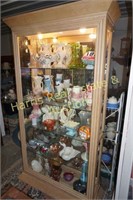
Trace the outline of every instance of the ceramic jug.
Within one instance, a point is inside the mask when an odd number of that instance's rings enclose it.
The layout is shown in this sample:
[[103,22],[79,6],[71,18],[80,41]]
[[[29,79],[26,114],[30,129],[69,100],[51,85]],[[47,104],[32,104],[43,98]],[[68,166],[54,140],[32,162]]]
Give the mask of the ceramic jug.
[[43,91],[43,77],[37,75],[32,77],[32,82],[33,94],[36,95],[41,95],[41,94]]
[[44,92],[52,93],[51,92],[53,93],[54,92],[53,81],[53,76],[49,75],[44,75]]
[[66,50],[65,45],[62,43],[61,43],[57,44],[57,46],[56,53],[58,62],[57,65],[58,68],[66,68],[65,64]]

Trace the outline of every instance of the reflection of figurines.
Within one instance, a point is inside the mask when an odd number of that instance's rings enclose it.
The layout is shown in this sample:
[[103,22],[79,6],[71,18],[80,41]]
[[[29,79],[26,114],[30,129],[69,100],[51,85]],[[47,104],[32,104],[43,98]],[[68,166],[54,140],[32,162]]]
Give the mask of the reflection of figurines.
[[16,95],[13,89],[10,89],[8,95],[9,98],[13,100],[17,99],[16,98]]

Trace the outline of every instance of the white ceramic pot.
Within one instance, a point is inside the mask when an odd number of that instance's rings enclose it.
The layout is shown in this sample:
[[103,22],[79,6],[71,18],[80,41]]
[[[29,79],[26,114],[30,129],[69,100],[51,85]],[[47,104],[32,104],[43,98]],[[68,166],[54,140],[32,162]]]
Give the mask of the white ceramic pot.
[[110,122],[106,125],[109,127],[116,127],[116,122]]
[[116,133],[113,131],[107,131],[107,138],[113,140],[115,136]]
[[115,131],[115,127],[107,127],[106,131],[108,132],[111,131]]
[[41,172],[42,170],[43,169],[41,164],[36,160],[32,160],[31,165],[32,169],[37,172]]
[[108,103],[115,104],[119,103],[117,102],[117,98],[116,98],[113,96],[108,99]]

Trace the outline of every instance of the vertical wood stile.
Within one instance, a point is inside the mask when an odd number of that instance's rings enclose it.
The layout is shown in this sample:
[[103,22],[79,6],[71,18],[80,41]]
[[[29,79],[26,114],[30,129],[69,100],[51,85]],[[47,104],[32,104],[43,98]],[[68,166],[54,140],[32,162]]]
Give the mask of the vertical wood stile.
[[[97,160],[97,154],[99,133],[100,128],[101,116],[101,112],[103,101],[103,92],[102,88],[100,89],[99,90],[98,88],[94,90],[93,95],[93,100],[92,111],[93,109],[92,116],[91,132],[90,147],[89,157],[88,184],[88,188],[87,195],[91,200],[94,196],[95,178],[96,174]],[[97,28],[97,33],[96,50],[97,54],[96,55],[95,65],[94,76],[94,83],[101,82],[103,81],[104,73],[105,61],[105,57],[106,31],[106,18],[103,18],[99,24]]]
[[[13,45],[14,58],[15,68],[15,76],[16,82],[17,98],[17,102],[16,102],[18,105],[18,109],[19,107],[19,105],[23,103],[22,89],[21,72],[20,62],[19,45],[19,41],[17,36],[14,32],[12,33]],[[27,156],[26,145],[26,135],[25,130],[24,113],[22,108],[17,110],[20,112],[18,112],[19,116],[19,126],[20,130],[21,144],[23,146],[22,150],[23,166],[25,170],[28,168]]]
[[[110,62],[111,56],[112,40],[112,32],[109,32],[109,44],[108,51],[107,60],[107,64],[106,79],[106,86],[104,94],[104,102],[105,102],[103,106],[103,112],[102,127],[102,131],[104,131],[105,122],[106,112],[106,105],[108,93],[108,86],[109,78]],[[98,176],[97,174],[98,181],[100,176],[101,162],[102,147],[103,145],[103,136],[100,142],[100,147],[99,158],[98,171]]]

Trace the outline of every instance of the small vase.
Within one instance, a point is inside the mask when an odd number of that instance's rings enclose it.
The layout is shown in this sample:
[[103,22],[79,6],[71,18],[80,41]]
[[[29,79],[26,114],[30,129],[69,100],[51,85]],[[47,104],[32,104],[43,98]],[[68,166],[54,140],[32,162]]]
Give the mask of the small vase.
[[52,93],[51,92],[53,93],[54,92],[53,81],[53,76],[49,75],[44,75],[44,92]]

